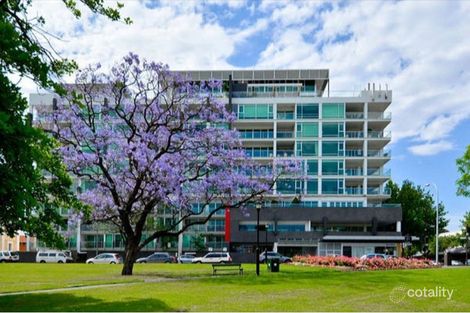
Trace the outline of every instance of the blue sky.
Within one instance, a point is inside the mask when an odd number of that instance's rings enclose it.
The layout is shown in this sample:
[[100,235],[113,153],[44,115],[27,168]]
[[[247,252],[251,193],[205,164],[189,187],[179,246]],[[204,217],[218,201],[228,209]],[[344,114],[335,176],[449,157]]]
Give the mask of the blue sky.
[[[470,142],[470,106],[468,94],[470,87],[470,22],[470,1],[456,1],[291,1],[210,0],[202,1],[124,1],[123,15],[131,17],[134,22],[131,26],[113,22],[84,10],[81,21],[74,19],[59,0],[33,1],[33,7],[29,12],[30,16],[42,15],[47,20],[45,29],[61,38],[52,42],[62,56],[76,59],[81,66],[97,62],[107,67],[131,50],[144,57],[169,64],[172,69],[285,68],[329,68],[332,91],[361,91],[370,81],[393,89],[393,102],[390,108],[393,118],[390,128],[393,135],[392,150],[393,160],[390,164],[393,179],[398,182],[407,179],[422,185],[431,182],[438,184],[441,199],[445,204],[451,219],[450,230],[456,230],[465,211],[470,209],[470,199],[455,196],[455,181],[458,177],[455,160]],[[23,81],[23,88],[25,93],[35,91],[31,82]]]

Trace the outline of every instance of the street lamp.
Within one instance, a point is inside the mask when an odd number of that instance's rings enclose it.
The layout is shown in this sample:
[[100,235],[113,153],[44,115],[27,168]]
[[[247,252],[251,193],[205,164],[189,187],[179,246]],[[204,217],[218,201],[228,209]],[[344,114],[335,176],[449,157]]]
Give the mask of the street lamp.
[[259,259],[260,255],[259,248],[259,227],[260,229],[259,220],[261,207],[261,203],[257,202],[259,203],[256,203],[257,219],[257,224],[256,228],[257,234],[256,253],[256,275],[259,276]]
[[438,213],[439,207],[439,197],[438,188],[436,184],[434,183],[429,183],[424,186],[428,187],[432,186],[435,188],[436,206],[436,227],[435,225],[436,231],[436,238],[435,257],[435,261],[437,265],[438,263],[438,253],[439,255],[438,248],[438,244],[439,228],[438,230],[439,224],[439,211]]

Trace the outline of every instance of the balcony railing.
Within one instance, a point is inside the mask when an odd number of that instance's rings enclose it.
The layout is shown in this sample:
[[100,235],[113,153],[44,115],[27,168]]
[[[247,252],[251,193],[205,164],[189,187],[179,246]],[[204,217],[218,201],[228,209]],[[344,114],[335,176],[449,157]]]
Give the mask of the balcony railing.
[[273,138],[273,130],[256,130],[248,131],[244,130],[246,131],[239,131],[241,140],[242,139],[266,139]]
[[391,176],[391,170],[389,169],[383,170],[385,169],[368,169],[367,171],[367,175],[370,176],[387,176],[387,177]]
[[271,150],[255,150],[245,149],[245,153],[247,157],[256,158],[265,158],[272,157],[273,155],[273,151]]
[[363,174],[363,170],[361,169],[346,169],[345,173],[346,173],[347,176],[362,176]]
[[346,138],[363,138],[364,136],[364,132],[362,131],[347,131],[345,132]]
[[361,187],[346,187],[345,190],[345,194],[352,195],[358,195],[363,194],[363,188]]
[[391,112],[368,112],[368,119],[383,120],[390,120],[391,118]]
[[364,119],[364,113],[360,112],[346,112],[346,119]]
[[295,156],[295,151],[293,150],[277,150],[276,156],[279,157],[291,157]]
[[390,158],[391,156],[391,151],[389,150],[368,150],[367,155],[369,157],[383,157]]
[[345,156],[348,157],[363,157],[363,150],[358,149],[356,150],[345,150]]
[[294,112],[278,112],[277,115],[277,119],[282,120],[293,120],[294,118]]
[[391,133],[389,131],[385,132],[381,131],[368,131],[368,138],[387,138],[387,139],[391,138]]
[[294,132],[292,131],[279,131],[276,134],[278,139],[279,138],[293,138],[294,136]]
[[389,188],[373,187],[368,187],[367,190],[367,194],[370,195],[389,195],[391,194],[391,190]]

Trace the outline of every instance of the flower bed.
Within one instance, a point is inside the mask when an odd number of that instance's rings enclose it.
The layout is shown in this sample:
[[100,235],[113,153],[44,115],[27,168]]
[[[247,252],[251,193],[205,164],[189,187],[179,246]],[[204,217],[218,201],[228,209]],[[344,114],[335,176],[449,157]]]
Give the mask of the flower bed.
[[431,260],[425,259],[387,258],[389,259],[375,258],[362,260],[354,257],[338,256],[294,256],[293,262],[300,264],[315,266],[332,267],[347,267],[358,270],[362,269],[369,270],[396,269],[419,269],[436,267]]

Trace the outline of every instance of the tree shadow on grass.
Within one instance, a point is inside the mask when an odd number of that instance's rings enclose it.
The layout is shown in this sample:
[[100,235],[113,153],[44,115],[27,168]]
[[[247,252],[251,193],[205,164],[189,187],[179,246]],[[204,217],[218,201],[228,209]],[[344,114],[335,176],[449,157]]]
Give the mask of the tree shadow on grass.
[[[40,294],[35,294],[8,296],[4,296],[0,297],[0,311],[21,312],[19,311],[52,312],[62,311],[95,312],[103,311],[110,312],[129,312],[174,311],[181,311],[181,309],[176,309],[169,306],[159,299],[150,298],[135,300],[126,300],[125,295],[120,296],[116,295],[117,300],[111,301],[107,301],[87,296],[77,296],[67,293],[44,293]],[[109,294],[113,294],[112,289]]]

